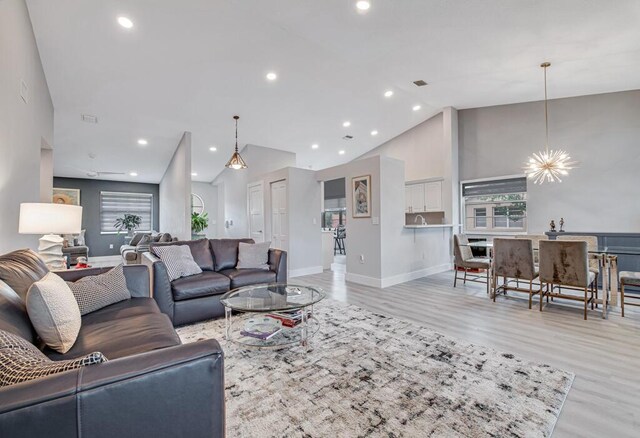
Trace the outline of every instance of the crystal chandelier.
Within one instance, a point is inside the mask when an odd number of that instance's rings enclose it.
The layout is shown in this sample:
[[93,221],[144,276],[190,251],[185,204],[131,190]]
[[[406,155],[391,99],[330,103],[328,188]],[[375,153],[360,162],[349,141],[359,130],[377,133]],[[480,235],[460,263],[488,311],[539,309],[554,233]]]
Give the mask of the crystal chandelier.
[[545,142],[545,150],[533,154],[528,160],[524,169],[528,178],[533,180],[535,184],[541,184],[545,182],[562,182],[561,177],[568,175],[568,171],[574,168],[577,163],[571,161],[570,156],[563,150],[550,150],[548,138],[548,113],[547,90],[547,68],[552,64],[545,62],[540,65],[544,70],[544,100],[545,122],[546,133]]
[[238,122],[239,116],[235,115],[237,116],[232,117],[235,119],[235,151],[225,167],[230,168],[235,170],[244,169],[248,167],[244,160],[242,158],[238,151]]

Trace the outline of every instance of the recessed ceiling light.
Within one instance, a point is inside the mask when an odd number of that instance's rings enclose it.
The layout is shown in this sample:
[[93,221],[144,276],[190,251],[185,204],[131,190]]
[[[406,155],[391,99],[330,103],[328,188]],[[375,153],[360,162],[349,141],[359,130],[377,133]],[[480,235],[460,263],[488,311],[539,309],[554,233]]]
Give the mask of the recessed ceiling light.
[[144,145],[143,146],[148,144],[148,141],[146,139],[140,138],[142,139],[138,139],[137,143],[140,145]]
[[350,121],[346,121],[344,122],[343,123],[343,127],[347,127],[351,126],[351,122]]
[[393,96],[394,92],[392,90],[388,90],[384,92],[384,96],[388,98],[392,96]]
[[371,135],[374,136],[378,135],[378,131],[377,130],[373,130],[372,132],[371,130]]
[[138,173],[136,172],[130,172],[129,175],[133,177],[139,176],[138,175]]
[[416,105],[412,107],[413,111],[417,111],[421,109],[421,105]]
[[365,0],[361,0],[356,2],[356,6],[358,10],[362,11],[366,11],[370,9],[370,2]]
[[317,144],[312,144],[311,147],[313,149],[318,149],[319,147],[319,145]]
[[213,146],[212,146],[208,149],[213,152],[217,151],[217,147]]
[[273,72],[269,72],[268,74],[267,72],[266,79],[268,80],[273,81],[277,79],[277,74]]
[[345,150],[341,150],[338,152],[340,155],[344,155],[345,154]]
[[192,171],[191,176],[195,176],[194,177],[198,175],[197,172],[193,172]]
[[131,29],[133,26],[133,24],[132,20],[126,17],[122,16],[121,16],[117,18],[118,23],[123,27],[127,29]]

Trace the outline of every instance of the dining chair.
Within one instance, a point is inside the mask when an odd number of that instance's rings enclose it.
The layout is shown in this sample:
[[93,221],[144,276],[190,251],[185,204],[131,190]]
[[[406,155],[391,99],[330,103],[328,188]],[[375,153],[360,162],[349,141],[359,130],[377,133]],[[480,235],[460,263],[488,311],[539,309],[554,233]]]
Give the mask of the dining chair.
[[[587,236],[575,235],[558,235],[555,240],[568,241],[587,241],[587,247],[590,252],[588,255],[589,263],[589,270],[595,274],[596,294],[596,301],[598,298],[598,291],[597,287],[600,270],[601,259],[599,255],[594,252],[598,250],[598,240],[597,236],[593,236],[585,235]],[[596,306],[597,308],[597,301]]]
[[[619,281],[620,285],[621,299],[621,316],[624,317],[625,299],[636,299],[640,300],[640,295],[632,294],[634,295],[625,295],[625,285],[640,287],[640,272],[622,271],[619,274],[620,279]],[[634,306],[640,306],[640,303],[635,303],[627,302],[626,304]]]
[[[538,289],[534,289],[534,280],[538,278],[539,273],[534,263],[533,244],[533,240],[520,238],[516,239],[495,238],[493,241],[493,299],[494,303],[499,292],[515,291],[528,293],[529,299],[529,309],[532,309],[532,296],[541,293],[542,285],[540,284]],[[519,281],[525,281],[529,283],[528,289],[519,287]],[[503,277],[503,284],[498,287],[498,278]],[[516,287],[510,284],[514,279],[516,282]],[[540,299],[542,302],[542,295]]]
[[[463,284],[467,281],[486,283],[487,287],[487,294],[489,294],[490,289],[490,272],[491,264],[490,259],[482,258],[475,258],[472,253],[467,236],[463,234],[456,234],[454,237],[454,287],[456,287],[458,277],[459,269],[460,268],[464,271]],[[468,275],[472,278],[467,279],[468,270],[476,270],[479,269],[486,269],[486,277],[484,276],[478,275],[473,272]]]
[[543,234],[527,234],[525,235],[516,235],[515,238],[518,239],[527,239],[532,241],[532,245],[534,258],[534,263],[537,264],[539,263],[539,255],[538,257],[539,249],[539,240],[549,240],[547,235]]
[[[545,296],[559,298],[584,302],[584,319],[587,319],[588,306],[590,302],[593,310],[594,297],[595,274],[589,270],[587,242],[583,240],[571,241],[555,240],[539,241],[540,251],[539,279],[541,283],[545,283],[545,289],[541,291],[540,310],[542,310],[542,298]],[[560,286],[567,289],[580,291],[584,292],[584,297],[566,294],[560,290],[554,293],[554,286]],[[589,297],[589,287],[591,287],[591,292]]]

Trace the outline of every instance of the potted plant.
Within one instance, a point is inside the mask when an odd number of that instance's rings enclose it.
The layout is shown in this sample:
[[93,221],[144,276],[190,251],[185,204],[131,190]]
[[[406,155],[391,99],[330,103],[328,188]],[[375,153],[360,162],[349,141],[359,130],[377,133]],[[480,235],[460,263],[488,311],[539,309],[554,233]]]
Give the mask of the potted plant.
[[126,236],[130,238],[133,237],[133,230],[140,226],[142,220],[140,216],[133,214],[125,213],[123,217],[117,219],[114,225],[114,227],[118,230],[118,234],[126,229],[128,233]]
[[200,238],[204,234],[203,232],[208,226],[208,213],[206,212],[201,213],[193,212],[191,217],[192,237],[195,238]]

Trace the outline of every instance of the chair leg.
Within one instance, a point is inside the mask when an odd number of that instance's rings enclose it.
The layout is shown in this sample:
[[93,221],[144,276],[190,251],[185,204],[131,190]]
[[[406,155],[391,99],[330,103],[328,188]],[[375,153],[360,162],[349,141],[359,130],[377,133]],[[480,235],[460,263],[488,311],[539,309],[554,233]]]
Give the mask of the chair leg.
[[491,294],[490,293],[490,276],[489,269],[486,269],[486,273],[487,291],[487,295]]
[[496,302],[497,288],[497,275],[494,273],[492,277],[493,288],[492,293],[492,298],[494,303]]
[[464,268],[464,273],[463,284],[467,285],[466,284],[467,272],[467,268]]
[[624,282],[621,282],[621,314],[623,318],[624,316]]
[[532,307],[532,298],[533,292],[532,288],[533,284],[531,280],[530,282],[529,293],[529,309],[533,308]]
[[454,263],[454,282],[453,286],[455,289],[457,281],[458,268]]
[[586,286],[584,289],[584,320],[587,320],[588,300],[588,289]]
[[[540,288],[539,292],[540,296],[539,310],[542,311],[543,307],[543,295],[544,295],[543,291],[543,287],[544,287],[542,283],[540,283]],[[547,303],[548,301],[548,293],[547,295]]]
[[[596,273],[594,282],[595,298],[596,299],[595,308],[598,308],[598,302],[597,304],[598,296],[598,273]],[[604,285],[603,286],[604,288]]]

